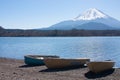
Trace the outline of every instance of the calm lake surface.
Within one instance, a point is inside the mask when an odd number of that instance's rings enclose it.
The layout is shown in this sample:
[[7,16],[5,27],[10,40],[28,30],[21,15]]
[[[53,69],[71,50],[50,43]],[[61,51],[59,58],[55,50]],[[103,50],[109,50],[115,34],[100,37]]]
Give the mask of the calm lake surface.
[[57,55],[63,58],[90,58],[92,61],[97,60],[106,60],[110,59],[116,62],[116,67],[120,67],[120,37],[0,37],[0,57],[14,58],[19,59],[24,59],[24,55],[32,54],[49,55]]

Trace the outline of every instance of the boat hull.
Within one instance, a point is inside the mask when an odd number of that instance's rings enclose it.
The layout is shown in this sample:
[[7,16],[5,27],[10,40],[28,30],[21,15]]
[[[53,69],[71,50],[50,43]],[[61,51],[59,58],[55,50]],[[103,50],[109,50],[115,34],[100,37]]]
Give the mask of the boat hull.
[[35,65],[33,66],[41,65],[45,65],[44,60],[42,59],[49,58],[59,58],[59,56],[51,56],[47,55],[49,56],[45,55],[26,55],[25,57],[24,55],[24,60],[25,64],[30,65]]
[[91,62],[87,63],[87,65],[90,71],[95,72],[93,73],[97,73],[107,70],[112,69],[115,63],[116,62],[110,61],[104,61],[102,62]]
[[89,59],[61,59],[59,58],[55,59],[57,58],[54,58],[50,59],[44,59],[45,64],[47,68],[51,69],[58,68],[62,68],[71,67],[75,67],[79,66],[80,68],[80,66],[85,64],[87,62],[91,60]]

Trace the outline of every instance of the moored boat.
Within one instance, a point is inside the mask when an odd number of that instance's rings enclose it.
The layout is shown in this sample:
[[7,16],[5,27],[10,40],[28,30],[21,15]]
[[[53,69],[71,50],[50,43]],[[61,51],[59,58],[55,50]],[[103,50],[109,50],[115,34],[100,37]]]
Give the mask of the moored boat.
[[97,73],[107,70],[112,69],[115,64],[115,62],[111,61],[96,61],[92,62],[88,62],[87,65],[90,71],[95,72],[93,73]]
[[48,58],[59,58],[59,56],[53,55],[26,55],[25,57],[24,55],[24,60],[25,64],[30,65],[34,65],[35,66],[40,65],[44,65],[44,63],[43,59]]
[[56,68],[60,68],[71,67],[75,67],[79,66],[79,68],[82,64],[82,67],[85,63],[86,65],[86,62],[90,61],[90,59],[82,58],[84,59],[80,58],[82,59],[69,59],[55,58],[47,58],[49,59],[44,59],[44,62],[47,68],[51,69]]

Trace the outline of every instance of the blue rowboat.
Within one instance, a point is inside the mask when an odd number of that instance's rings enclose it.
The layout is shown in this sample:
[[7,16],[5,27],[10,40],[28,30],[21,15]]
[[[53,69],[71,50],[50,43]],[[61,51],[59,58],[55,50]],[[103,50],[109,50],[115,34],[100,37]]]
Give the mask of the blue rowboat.
[[24,55],[24,60],[25,64],[34,66],[45,65],[44,60],[46,58],[59,58],[59,56],[53,55],[26,55],[25,57]]

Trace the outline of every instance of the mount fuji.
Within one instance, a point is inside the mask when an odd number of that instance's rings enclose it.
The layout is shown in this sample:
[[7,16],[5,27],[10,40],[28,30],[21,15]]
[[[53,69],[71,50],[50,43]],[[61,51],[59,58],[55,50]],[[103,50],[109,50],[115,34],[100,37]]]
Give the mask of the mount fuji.
[[115,30],[120,29],[120,21],[117,20],[109,16],[101,11],[94,8],[91,8],[79,15],[75,18],[71,20],[63,21],[59,23],[53,25],[47,28],[43,28],[46,30],[68,30],[77,29],[92,30]]

